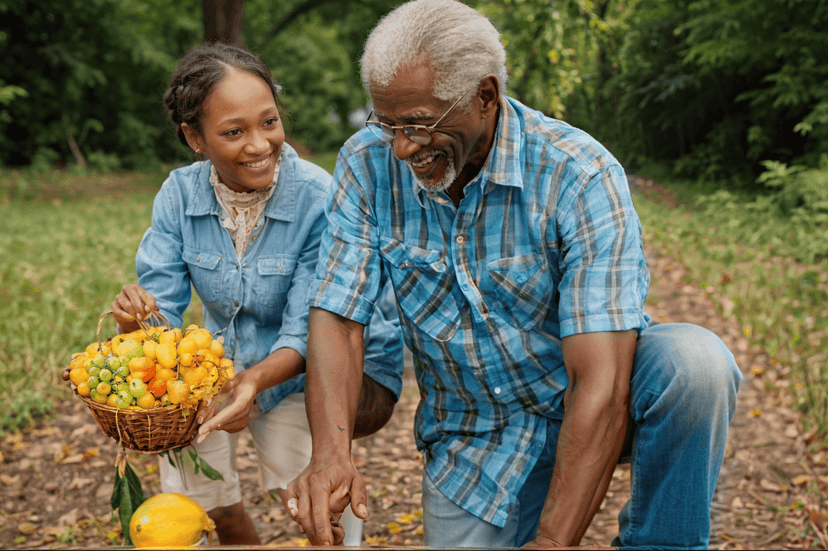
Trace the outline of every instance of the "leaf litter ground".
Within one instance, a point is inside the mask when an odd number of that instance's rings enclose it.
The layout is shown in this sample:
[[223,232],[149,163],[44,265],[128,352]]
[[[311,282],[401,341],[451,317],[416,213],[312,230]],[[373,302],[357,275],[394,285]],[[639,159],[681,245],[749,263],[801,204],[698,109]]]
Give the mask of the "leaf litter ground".
[[[787,393],[777,388],[785,386],[785,374],[762,349],[748,339],[734,318],[721,319],[711,296],[689,277],[688,272],[677,260],[661,256],[657,250],[646,251],[652,278],[647,310],[660,322],[694,322],[718,334],[733,352],[745,378],[739,393],[739,406],[729,432],[729,442],[711,512],[712,528],[711,549],[798,548],[828,548],[828,509],[823,496],[828,495],[828,448],[816,444],[813,434],[804,434],[799,416],[790,405]],[[50,422],[18,434],[9,434],[0,443],[0,548],[58,548],[118,545],[121,540],[119,523],[110,510],[109,500],[113,487],[118,444],[101,433],[85,406],[67,392],[60,415]],[[412,427],[418,394],[412,371],[407,370],[402,397],[389,424],[376,435],[353,442],[355,463],[367,480],[370,518],[365,522],[363,546],[423,546],[421,496],[422,458],[413,441]],[[307,541],[276,500],[259,490],[257,462],[248,431],[241,432],[238,461],[245,504],[265,545],[285,547],[307,546]],[[620,465],[616,470],[606,498],[581,544],[585,546],[607,546],[618,529],[617,515],[630,493],[630,465]],[[129,459],[142,481],[146,496],[160,492],[156,457],[131,455]],[[670,193],[651,181],[632,177],[633,188],[670,203]]]

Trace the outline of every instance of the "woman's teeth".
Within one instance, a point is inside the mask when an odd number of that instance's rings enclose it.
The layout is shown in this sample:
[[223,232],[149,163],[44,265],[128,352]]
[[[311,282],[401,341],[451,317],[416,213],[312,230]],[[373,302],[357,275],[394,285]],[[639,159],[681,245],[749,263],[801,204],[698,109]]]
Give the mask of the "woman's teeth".
[[241,163],[248,167],[253,168],[258,168],[262,167],[266,165],[268,160],[266,159],[259,162],[251,163]]

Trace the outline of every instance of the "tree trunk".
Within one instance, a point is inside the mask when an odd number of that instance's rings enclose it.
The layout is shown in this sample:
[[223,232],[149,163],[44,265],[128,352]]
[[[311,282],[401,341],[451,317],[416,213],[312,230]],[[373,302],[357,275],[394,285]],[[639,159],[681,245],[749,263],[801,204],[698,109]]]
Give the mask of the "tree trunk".
[[218,41],[239,46],[243,45],[243,0],[202,0],[204,19],[205,41]]

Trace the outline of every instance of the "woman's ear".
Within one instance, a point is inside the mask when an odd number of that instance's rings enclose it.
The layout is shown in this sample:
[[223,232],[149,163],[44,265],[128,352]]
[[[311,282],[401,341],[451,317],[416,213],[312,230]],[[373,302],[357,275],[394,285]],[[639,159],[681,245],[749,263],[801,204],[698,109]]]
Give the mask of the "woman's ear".
[[500,91],[499,82],[496,76],[492,75],[488,75],[481,80],[479,85],[478,98],[480,102],[481,116],[487,118],[496,115],[499,102]]
[[205,149],[201,135],[186,123],[182,123],[181,128],[184,134],[188,144],[195,153],[199,154],[205,152]]

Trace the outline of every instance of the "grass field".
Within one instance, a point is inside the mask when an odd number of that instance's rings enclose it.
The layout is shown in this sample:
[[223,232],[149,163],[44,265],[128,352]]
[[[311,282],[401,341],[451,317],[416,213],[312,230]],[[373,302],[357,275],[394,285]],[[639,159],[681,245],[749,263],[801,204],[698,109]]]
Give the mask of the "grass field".
[[[135,280],[134,255],[143,233],[150,223],[152,199],[165,174],[86,174],[67,171],[36,175],[0,171],[0,219],[4,220],[0,240],[0,370],[0,430],[15,430],[51,412],[55,398],[69,391],[58,375],[73,354],[94,340],[97,323],[123,285]],[[778,373],[777,386],[789,386],[810,427],[824,432],[828,415],[828,261],[807,266],[761,243],[747,244],[738,238],[753,224],[765,226],[773,221],[731,216],[726,223],[711,223],[711,217],[686,206],[674,210],[665,205],[636,198],[636,205],[644,225],[646,244],[670,254],[693,270],[694,278],[716,298],[723,315],[736,315],[746,336],[765,347]],[[332,172],[335,154],[315,157],[314,161]],[[189,311],[184,324],[200,321],[198,302]],[[779,240],[785,240],[786,225],[779,221]],[[107,322],[104,337],[114,334],[114,324]]]

